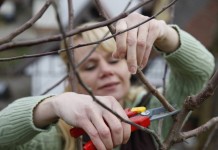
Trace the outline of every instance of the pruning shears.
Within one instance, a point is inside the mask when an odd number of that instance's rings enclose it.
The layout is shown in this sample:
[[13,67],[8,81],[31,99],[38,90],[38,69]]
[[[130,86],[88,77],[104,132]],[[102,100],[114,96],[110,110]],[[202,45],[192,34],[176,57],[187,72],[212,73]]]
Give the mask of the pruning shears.
[[[151,121],[156,120],[160,120],[158,119],[164,118],[168,116],[171,116],[178,113],[179,111],[180,110],[171,111],[173,112],[168,112],[164,107],[160,107],[146,110],[146,108],[144,107],[134,107],[130,109],[130,108],[125,109],[125,111],[130,120],[131,121],[139,125],[144,127],[148,127],[149,126]],[[84,134],[86,134],[84,130],[80,128],[74,127],[75,128],[70,129],[70,133],[72,137],[76,138]],[[96,149],[94,145],[90,139],[83,147],[83,150],[96,150]],[[132,125],[131,126],[131,132],[138,130],[138,128]]]

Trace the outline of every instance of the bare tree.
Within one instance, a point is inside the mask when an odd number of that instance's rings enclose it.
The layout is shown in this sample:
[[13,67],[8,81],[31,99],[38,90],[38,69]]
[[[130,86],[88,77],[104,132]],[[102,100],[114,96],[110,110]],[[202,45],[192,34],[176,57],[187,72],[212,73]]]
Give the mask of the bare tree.
[[[176,143],[179,143],[191,137],[196,136],[205,132],[217,125],[218,119],[217,117],[211,118],[209,121],[195,129],[186,132],[182,132],[182,129],[186,121],[189,116],[189,112],[196,109],[213,94],[218,84],[218,72],[215,73],[208,83],[206,87],[197,94],[193,96],[189,96],[184,100],[184,104],[179,113],[174,117],[174,121],[170,131],[166,139],[162,142],[158,134],[151,130],[138,125],[133,122],[126,120],[113,111],[108,108],[97,99],[92,92],[85,84],[81,79],[76,69],[77,67],[74,62],[74,55],[72,50],[76,48],[85,46],[89,45],[98,44],[108,39],[137,27],[153,19],[166,10],[171,9],[173,10],[173,6],[177,0],[172,1],[165,7],[161,9],[148,19],[124,31],[117,33],[114,32],[113,24],[118,20],[127,16],[131,13],[137,9],[146,5],[151,1],[143,1],[133,8],[126,11],[125,8],[124,12],[117,16],[109,19],[108,13],[105,12],[100,0],[95,0],[96,6],[99,12],[105,20],[97,24],[82,28],[78,29],[73,28],[74,15],[72,5],[72,1],[68,0],[69,20],[69,24],[67,32],[66,31],[61,23],[59,13],[55,1],[51,0],[46,0],[44,5],[39,12],[28,21],[18,28],[13,31],[7,36],[0,39],[0,52],[6,51],[13,50],[13,48],[22,47],[55,41],[64,40],[64,48],[57,51],[40,53],[36,54],[28,55],[24,55],[15,57],[5,58],[0,58],[0,61],[11,61],[19,59],[23,59],[35,57],[43,57],[41,56],[56,54],[62,51],[66,51],[70,64],[70,70],[69,75],[67,75],[55,84],[49,89],[45,93],[56,86],[63,81],[69,76],[73,73],[77,80],[82,85],[98,104],[108,110],[116,116],[122,121],[135,126],[140,129],[152,135],[155,139],[159,146],[159,149],[168,149]],[[53,6],[55,11],[60,33],[55,35],[40,38],[33,40],[29,40],[17,41],[13,39],[32,26],[46,11],[48,7],[50,7]],[[101,40],[90,43],[76,45],[72,42],[69,43],[66,39],[67,38],[82,32],[96,28],[102,27],[103,26],[108,26],[112,34],[111,36],[105,37]],[[137,69],[137,76],[147,88],[161,103],[168,111],[176,110],[160,92],[152,85],[148,81],[140,69]],[[70,86],[74,87],[73,82]],[[78,143],[78,147],[82,147]],[[1,4],[4,1],[1,1],[0,6]]]

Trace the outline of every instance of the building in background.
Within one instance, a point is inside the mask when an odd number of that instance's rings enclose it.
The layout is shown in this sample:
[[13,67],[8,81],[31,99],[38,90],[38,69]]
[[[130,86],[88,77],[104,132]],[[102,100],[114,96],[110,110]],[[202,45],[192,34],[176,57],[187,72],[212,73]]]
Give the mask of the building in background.
[[[61,60],[59,56],[57,54],[48,56],[31,58],[20,60],[5,62],[0,62],[0,110],[12,101],[18,98],[31,95],[39,95],[44,92],[56,83],[66,75],[66,67]],[[218,0],[181,0],[176,3],[173,22],[177,24],[183,29],[190,33],[198,39],[217,56],[218,44]],[[28,20],[35,14],[36,14],[45,2],[45,0],[7,0],[2,5],[0,9],[0,38],[9,34],[18,27]],[[38,21],[29,29],[14,39],[16,40],[35,39],[39,37],[46,37],[58,33],[58,27],[54,13],[54,9],[50,7],[39,21]],[[73,0],[74,12],[74,25],[76,26],[80,24],[94,19],[101,20],[98,13],[93,2],[89,0]],[[52,42],[29,47],[22,47],[12,51],[0,52],[0,58],[2,58],[28,54],[41,53],[54,51],[59,49],[59,42]],[[145,72],[146,76],[153,85],[160,86],[163,84],[162,78],[164,73],[165,63],[156,53],[150,60],[149,67],[146,68]],[[129,1],[127,0],[100,0],[103,2],[103,6],[111,18],[122,12]],[[154,0],[151,4],[147,5],[138,11],[145,15],[152,15],[163,7],[162,0]],[[67,27],[68,21],[68,17],[67,0],[55,0],[58,2],[59,10],[61,13],[61,19],[64,26]],[[202,118],[211,118],[211,113],[217,116],[218,112],[216,108],[217,104],[216,99],[209,103],[211,109],[208,112],[208,106],[200,109],[203,113]],[[48,93],[55,94],[63,92],[67,81],[65,81]],[[214,141],[211,145],[211,149],[218,146],[215,138]],[[131,4],[130,8],[136,5],[136,4],[142,0],[136,0]],[[187,149],[187,147],[183,147],[179,145],[180,148]],[[205,123],[205,119],[200,121]],[[160,19],[165,18],[166,16],[159,18]],[[200,143],[204,143],[205,139]]]

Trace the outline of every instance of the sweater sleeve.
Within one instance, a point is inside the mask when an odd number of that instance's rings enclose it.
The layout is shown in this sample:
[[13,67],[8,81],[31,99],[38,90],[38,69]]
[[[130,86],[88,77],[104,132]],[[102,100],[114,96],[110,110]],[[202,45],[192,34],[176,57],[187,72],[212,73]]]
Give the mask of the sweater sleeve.
[[211,76],[214,70],[215,64],[214,58],[212,54],[198,41],[192,36],[184,31],[180,30],[178,26],[171,26],[175,28],[179,34],[180,40],[181,45],[180,46],[176,51],[168,55],[165,54],[164,56],[169,66],[171,71],[169,76],[169,80],[167,81],[166,92],[166,96],[170,103],[179,107],[183,104],[184,101],[187,96],[195,94],[200,91]]
[[[200,91],[211,76],[214,70],[215,65],[215,61],[213,55],[197,40],[192,36],[175,25],[171,26],[178,32],[180,40],[180,44],[179,48],[175,51],[169,54],[162,53],[170,69],[169,77],[166,82],[166,97],[173,106],[181,107],[186,97],[195,94]],[[158,100],[154,98],[150,103],[150,107],[156,107],[160,105]]]
[[[169,78],[167,79],[166,90],[166,97],[169,101],[171,105],[175,106],[177,108],[181,108],[184,101],[187,96],[190,96],[195,94],[201,90],[209,79],[213,73],[215,66],[215,61],[213,55],[198,41],[192,36],[184,31],[180,30],[178,26],[171,26],[178,32],[180,39],[180,45],[178,49],[172,53],[168,54],[163,54],[170,68]],[[171,125],[172,120],[169,118],[165,118],[162,125],[162,135],[164,138],[167,134]],[[154,96],[150,102],[150,107],[155,107],[160,106],[160,103]],[[158,121],[153,121],[150,127],[151,129],[156,130],[158,126]]]
[[22,98],[13,102],[7,107],[0,112],[0,146],[14,145],[18,145],[23,144],[30,140],[31,139],[39,133],[44,131],[48,131],[50,129],[50,125],[48,128],[44,129],[40,129],[35,126],[33,122],[33,111],[36,105],[43,100],[50,96],[38,96],[34,97],[30,97]]

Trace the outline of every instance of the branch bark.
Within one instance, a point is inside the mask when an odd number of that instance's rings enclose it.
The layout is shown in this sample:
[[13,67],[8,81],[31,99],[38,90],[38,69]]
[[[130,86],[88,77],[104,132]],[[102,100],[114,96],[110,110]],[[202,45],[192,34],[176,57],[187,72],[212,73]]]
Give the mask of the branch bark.
[[16,29],[15,30],[15,31],[11,33],[7,36],[2,38],[0,38],[0,45],[4,43],[10,42],[10,41],[23,32],[32,26],[37,20],[41,18],[41,17],[45,12],[50,5],[51,4],[51,0],[47,0],[43,6],[35,16],[34,16],[24,24],[23,25]]
[[186,139],[194,136],[198,136],[198,135],[203,133],[207,131],[211,128],[218,123],[218,117],[215,117],[209,120],[209,121],[197,128],[193,130],[191,130],[187,132],[182,132],[180,137],[174,141],[178,142],[182,140],[182,139]]
[[[197,135],[204,132],[205,129],[209,128],[216,123],[217,123],[217,118],[213,119],[201,127],[200,127],[189,132],[185,132],[185,134],[183,133],[185,135],[181,135],[181,130],[183,123],[186,119],[185,119],[191,110],[193,110],[197,108],[206,100],[211,96],[212,96],[214,92],[218,85],[218,69],[213,76],[209,81],[207,85],[202,91],[197,94],[196,95],[187,97],[185,101],[182,109],[178,115],[177,114],[176,119],[167,137],[164,142],[164,147],[167,149],[173,145],[176,141],[180,141],[183,139],[190,137],[190,136],[195,134]],[[178,139],[177,137],[180,137],[179,140]],[[195,133],[198,132],[200,133]]]
[[[5,50],[7,49],[11,49],[15,47],[30,46],[39,44],[47,42],[58,41],[63,40],[63,38],[62,34],[58,34],[53,36],[48,37],[44,37],[40,39],[23,41],[19,41],[15,42],[15,41],[4,44],[3,43],[0,47],[0,52]],[[130,13],[134,11],[144,5],[152,1],[153,0],[148,0],[150,1],[146,1],[139,4],[133,8],[131,9],[127,12],[121,14],[116,17],[113,18],[102,22],[98,24],[84,28],[73,30],[68,33],[66,33],[66,37],[72,36],[82,32],[97,28],[101,27],[106,26],[115,22],[120,19],[124,18]]]

